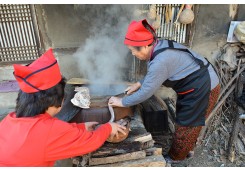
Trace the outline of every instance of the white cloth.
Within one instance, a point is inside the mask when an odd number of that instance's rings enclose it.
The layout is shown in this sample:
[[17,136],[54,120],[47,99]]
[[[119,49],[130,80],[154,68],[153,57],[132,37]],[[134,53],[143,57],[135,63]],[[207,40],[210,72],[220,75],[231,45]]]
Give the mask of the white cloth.
[[83,108],[90,108],[90,102],[91,104],[90,100],[89,89],[86,87],[77,87],[79,88],[74,88],[76,89],[74,90],[78,92],[73,96],[75,97],[71,99],[71,102],[76,106]]

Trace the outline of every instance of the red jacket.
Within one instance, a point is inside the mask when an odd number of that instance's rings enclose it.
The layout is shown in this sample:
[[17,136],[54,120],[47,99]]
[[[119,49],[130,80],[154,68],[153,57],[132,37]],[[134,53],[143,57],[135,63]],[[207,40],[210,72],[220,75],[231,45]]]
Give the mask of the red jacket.
[[109,123],[103,125],[91,133],[85,129],[84,123],[77,124],[75,123],[68,123],[52,117],[46,113],[34,117],[16,118],[15,112],[12,112],[3,119],[0,123],[0,166],[53,166],[56,160],[59,160],[76,156],[85,154],[94,151],[100,147],[110,135],[112,129]]

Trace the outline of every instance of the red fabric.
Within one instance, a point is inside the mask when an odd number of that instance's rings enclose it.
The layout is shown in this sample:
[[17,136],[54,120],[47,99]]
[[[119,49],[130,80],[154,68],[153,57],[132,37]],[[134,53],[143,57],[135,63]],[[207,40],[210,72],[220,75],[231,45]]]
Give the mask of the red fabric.
[[144,27],[143,22],[145,22],[152,28],[153,32],[155,30],[149,25],[145,19],[144,20],[136,21],[132,21],[128,27],[128,29],[125,37],[124,44],[132,46],[146,46],[152,43],[154,39],[153,34]]
[[[57,61],[54,56],[52,49],[47,50],[43,55],[28,66],[24,66],[19,64],[14,64],[14,74],[19,85],[21,90],[27,93],[31,93],[39,91],[28,84],[29,83],[41,90],[45,90],[50,88],[58,84],[62,77],[60,71]],[[27,76],[39,70],[44,69],[28,77]],[[21,78],[26,78],[27,84],[25,81]],[[49,67],[45,69],[44,70],[45,67]]]
[[111,132],[111,127],[109,123],[100,126],[99,128],[92,132],[86,131],[83,123],[79,124],[73,123],[67,123],[52,117],[47,113],[39,115],[35,117],[16,118],[15,113],[13,112],[8,115],[0,123],[0,166],[53,166],[55,161],[89,153],[99,148],[105,141],[109,136]]

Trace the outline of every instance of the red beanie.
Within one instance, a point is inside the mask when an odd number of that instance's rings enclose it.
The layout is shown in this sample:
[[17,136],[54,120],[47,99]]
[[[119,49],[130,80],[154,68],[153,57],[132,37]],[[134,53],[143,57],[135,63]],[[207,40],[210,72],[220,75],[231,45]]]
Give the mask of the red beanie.
[[58,84],[62,77],[57,61],[54,56],[51,48],[47,51],[40,57],[30,64],[25,66],[17,64],[14,64],[14,73],[13,73],[19,85],[21,90],[27,93],[32,93],[37,92],[41,90],[45,90],[50,88]]
[[132,46],[146,46],[150,44],[154,41],[154,37],[152,33],[144,27],[143,23],[143,21],[146,25],[147,23],[154,32],[154,30],[147,22],[145,18],[144,20],[137,21],[133,21],[129,24],[127,32],[125,37],[124,44]]

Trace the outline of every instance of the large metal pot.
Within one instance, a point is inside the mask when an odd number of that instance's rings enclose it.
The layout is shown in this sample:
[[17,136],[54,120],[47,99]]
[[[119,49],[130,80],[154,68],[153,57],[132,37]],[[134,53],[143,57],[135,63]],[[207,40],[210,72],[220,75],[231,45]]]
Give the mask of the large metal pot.
[[[91,100],[90,109],[81,109],[70,122],[74,122],[78,123],[83,122],[96,121],[100,123],[101,124],[108,122],[110,120],[111,116],[110,112],[108,108],[108,101],[110,97],[111,96],[107,96],[101,97],[103,96],[97,97],[95,96],[94,98],[92,95]],[[119,120],[128,116],[132,116],[133,114],[132,108],[130,107],[113,107],[114,112],[115,116],[115,121]]]
[[[109,121],[111,117],[111,115],[108,108],[108,101],[111,96],[115,96],[117,94],[121,92],[125,89],[125,86],[117,85],[118,84],[112,85],[105,85],[107,84],[99,85],[95,88],[98,89],[105,89],[105,93],[97,93],[97,91],[92,91],[91,89],[91,100],[90,108],[88,109],[83,109],[79,107],[75,106],[71,103],[71,100],[77,92],[74,91],[76,86],[67,84],[65,89],[67,94],[62,108],[60,112],[56,117],[62,120],[69,122],[74,122],[78,123],[92,121],[96,121],[100,123],[101,124],[105,123]],[[114,112],[115,116],[115,121],[116,121],[125,117],[133,115],[133,112],[132,107],[113,107]],[[124,94],[121,95],[117,97],[123,97]]]

